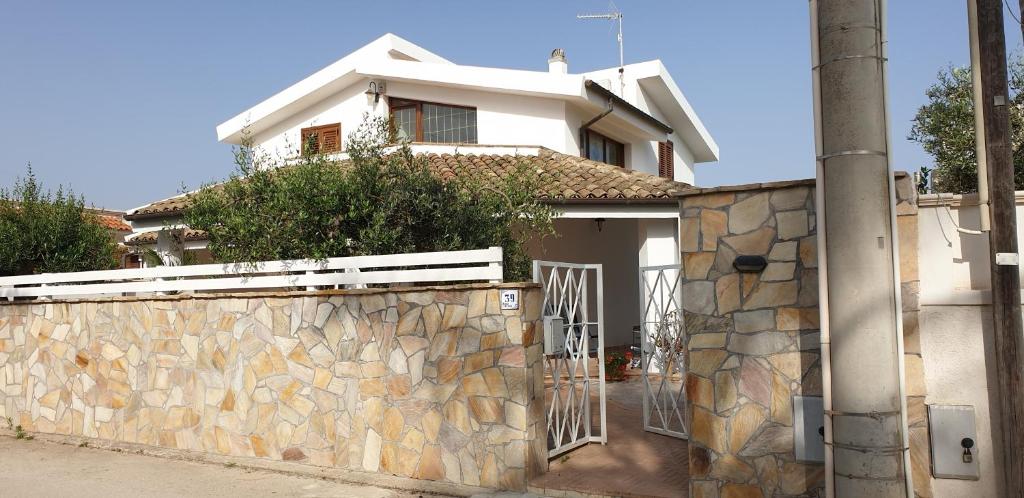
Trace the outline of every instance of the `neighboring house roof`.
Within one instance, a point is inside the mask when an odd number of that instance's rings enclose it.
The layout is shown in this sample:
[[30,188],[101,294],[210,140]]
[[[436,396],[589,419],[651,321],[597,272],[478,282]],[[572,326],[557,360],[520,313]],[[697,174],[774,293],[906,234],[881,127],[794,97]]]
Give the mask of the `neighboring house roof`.
[[[125,245],[132,246],[139,246],[156,244],[158,235],[158,232],[145,232],[126,240]],[[184,229],[182,235],[182,241],[198,241],[207,240],[206,232],[200,230]]]
[[[539,174],[537,198],[552,203],[583,202],[673,202],[676,195],[693,187],[687,184],[575,156],[559,153],[543,147],[525,147],[521,150],[536,151],[531,154],[505,153],[501,154],[475,153],[459,154],[436,152],[417,153],[417,157],[425,158],[430,168],[442,178],[452,178],[472,173],[485,182],[506,177],[524,162]],[[169,218],[180,216],[189,203],[189,194],[183,194],[146,205],[129,211],[125,217],[128,221],[156,218]],[[472,150],[486,151],[487,147],[467,146]]]
[[99,215],[97,217],[99,224],[108,229],[123,232],[131,232],[132,230],[131,226],[124,222],[121,216],[107,215]]
[[[603,91],[585,82],[593,75],[602,76],[606,70],[583,74],[564,74],[547,71],[530,71],[457,65],[399,37],[389,33],[298,82],[217,126],[218,140],[230,143],[240,143],[245,129],[254,134],[268,129],[297,112],[365,78],[429,84],[454,88],[559,99],[590,107],[601,107],[608,100]],[[718,161],[718,147],[661,62],[656,60],[626,66],[627,71],[636,71],[635,81],[647,92],[655,105],[665,111],[667,123],[660,121],[633,102],[630,110],[645,115],[639,121],[661,132],[674,129],[678,131],[698,162]]]

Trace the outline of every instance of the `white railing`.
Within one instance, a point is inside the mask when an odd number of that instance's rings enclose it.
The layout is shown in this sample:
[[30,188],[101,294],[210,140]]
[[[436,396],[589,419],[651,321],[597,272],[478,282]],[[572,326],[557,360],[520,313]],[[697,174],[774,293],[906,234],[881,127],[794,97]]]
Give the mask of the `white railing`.
[[475,281],[501,282],[503,277],[502,250],[499,246],[476,250],[330,258],[323,261],[299,260],[271,261],[252,264],[213,264],[44,274],[0,277],[0,298],[78,296],[209,291],[243,291],[265,289],[359,286],[373,284]]

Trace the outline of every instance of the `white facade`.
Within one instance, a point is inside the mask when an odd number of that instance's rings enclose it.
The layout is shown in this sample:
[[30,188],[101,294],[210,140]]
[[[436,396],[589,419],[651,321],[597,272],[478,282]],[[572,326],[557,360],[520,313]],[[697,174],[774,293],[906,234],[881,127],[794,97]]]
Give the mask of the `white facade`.
[[[625,88],[619,88],[617,68],[582,74],[568,74],[565,62],[552,62],[548,71],[525,71],[457,65],[389,33],[216,127],[219,141],[238,144],[246,132],[256,146],[273,158],[287,159],[298,154],[302,128],[340,122],[343,140],[370,115],[388,115],[388,98],[396,98],[471,107],[477,112],[477,144],[486,145],[543,146],[562,153],[580,155],[580,127],[612,106],[612,110],[588,128],[625,145],[625,168],[658,175],[658,142],[673,141],[675,180],[693,184],[695,163],[718,160],[718,148],[659,60],[625,66]],[[371,82],[384,90],[378,103],[366,94]],[[621,101],[606,96],[594,84],[611,90]]]
[[[926,403],[930,405],[969,405],[974,409],[977,438],[976,458],[979,463],[980,478],[976,480],[932,479],[934,496],[967,496],[982,498],[1001,496],[999,469],[1002,456],[998,385],[993,358],[995,353],[993,339],[988,236],[961,232],[956,229],[978,230],[980,223],[976,195],[929,194],[919,197],[918,228],[918,260],[920,280],[920,338],[927,391]],[[1017,217],[1024,220],[1024,192],[1017,192]],[[1018,244],[1024,243],[1024,226],[1018,225]]]

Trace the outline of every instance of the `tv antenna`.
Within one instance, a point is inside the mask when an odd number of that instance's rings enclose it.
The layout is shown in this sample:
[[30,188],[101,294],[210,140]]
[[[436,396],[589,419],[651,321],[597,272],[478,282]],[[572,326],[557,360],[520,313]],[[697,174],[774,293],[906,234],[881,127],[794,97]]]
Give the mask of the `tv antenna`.
[[617,21],[618,27],[617,39],[619,47],[619,54],[620,64],[619,68],[620,92],[620,98],[624,93],[624,67],[623,44],[623,36],[622,25],[623,15],[613,3],[612,6],[613,12],[602,14],[582,14],[575,16],[581,20],[604,20]]

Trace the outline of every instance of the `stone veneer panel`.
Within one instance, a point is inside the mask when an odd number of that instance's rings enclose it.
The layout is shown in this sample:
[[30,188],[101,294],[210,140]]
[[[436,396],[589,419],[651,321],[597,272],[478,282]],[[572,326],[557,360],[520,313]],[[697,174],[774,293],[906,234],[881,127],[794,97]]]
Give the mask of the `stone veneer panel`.
[[[512,284],[263,295],[210,296],[0,304],[0,414],[29,431],[80,436],[234,456],[258,457],[502,489],[525,490],[528,476],[546,470],[540,325],[541,290],[537,286]],[[521,289],[523,306],[517,311],[500,311],[498,287]]]
[[[687,385],[710,385],[705,389],[688,390],[691,427],[690,451],[691,495],[695,498],[734,496],[751,497],[824,495],[824,465],[798,463],[793,452],[792,401],[793,395],[822,396],[814,180],[702,190],[681,199],[681,241],[689,357]],[[897,189],[907,371],[909,420],[915,490],[919,496],[931,496],[923,381],[917,327],[916,198],[910,178],[904,175],[897,178]],[[765,256],[769,266],[760,274],[739,274],[731,265],[737,255]],[[707,230],[702,224],[713,219],[714,226]]]

